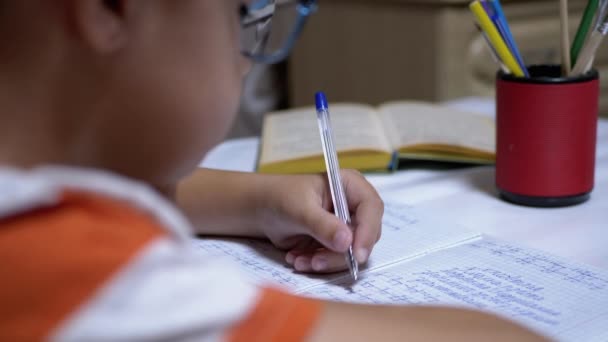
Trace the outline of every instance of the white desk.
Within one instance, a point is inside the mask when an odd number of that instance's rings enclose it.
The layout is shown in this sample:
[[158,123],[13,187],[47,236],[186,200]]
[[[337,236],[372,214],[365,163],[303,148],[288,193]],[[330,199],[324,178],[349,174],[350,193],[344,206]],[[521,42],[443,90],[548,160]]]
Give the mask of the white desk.
[[[411,204],[437,214],[448,224],[453,222],[483,233],[522,244],[603,268],[608,270],[608,120],[600,120],[598,127],[598,141],[596,162],[595,187],[589,201],[577,206],[551,209],[525,207],[511,204],[499,199],[494,184],[494,167],[478,167],[445,171],[417,169],[401,171],[386,175],[367,175],[368,179],[377,188],[383,199]],[[209,153],[201,166],[212,168],[243,171],[254,171],[259,138],[246,138],[227,141],[218,146]],[[493,114],[493,100],[465,99],[449,103],[451,106]]]

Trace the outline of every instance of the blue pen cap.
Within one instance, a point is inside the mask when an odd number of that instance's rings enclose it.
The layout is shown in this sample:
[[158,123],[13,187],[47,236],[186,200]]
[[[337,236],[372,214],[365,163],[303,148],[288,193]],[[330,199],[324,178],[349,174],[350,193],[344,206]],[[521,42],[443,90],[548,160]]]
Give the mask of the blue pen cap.
[[321,111],[328,110],[328,106],[326,97],[324,93],[325,92],[317,92],[315,95],[315,102],[317,111]]

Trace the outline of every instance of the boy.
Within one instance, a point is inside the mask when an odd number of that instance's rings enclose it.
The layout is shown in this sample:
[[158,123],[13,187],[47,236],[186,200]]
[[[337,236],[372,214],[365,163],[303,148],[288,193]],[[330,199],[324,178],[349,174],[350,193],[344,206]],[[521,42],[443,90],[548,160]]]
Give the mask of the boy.
[[119,340],[239,340],[282,341],[307,339],[321,341],[379,339],[536,340],[536,335],[495,317],[461,309],[356,306],[300,298],[272,288],[258,288],[245,282],[237,268],[198,255],[188,247],[191,233],[265,237],[287,252],[285,260],[300,272],[327,272],[344,269],[342,254],[352,242],[359,262],[364,263],[380,235],[382,203],[371,186],[356,172],[344,172],[345,189],[357,224],[355,236],[330,213],[328,189],[323,176],[265,176],[194,169],[206,151],[222,138],[236,110],[242,76],[248,67],[239,50],[240,19],[249,4],[231,0],[5,0],[0,2],[0,100],[3,112],[0,123],[0,266],[0,340],[114,341]]

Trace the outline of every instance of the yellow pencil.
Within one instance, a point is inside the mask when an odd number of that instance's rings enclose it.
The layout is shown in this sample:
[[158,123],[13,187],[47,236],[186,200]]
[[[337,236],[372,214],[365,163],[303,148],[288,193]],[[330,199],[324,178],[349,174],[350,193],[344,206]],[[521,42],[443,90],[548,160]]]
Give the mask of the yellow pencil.
[[522,77],[524,76],[523,71],[504,41],[494,24],[485,11],[481,3],[477,0],[472,2],[469,6],[481,27],[486,34],[503,62],[507,67],[515,76]]

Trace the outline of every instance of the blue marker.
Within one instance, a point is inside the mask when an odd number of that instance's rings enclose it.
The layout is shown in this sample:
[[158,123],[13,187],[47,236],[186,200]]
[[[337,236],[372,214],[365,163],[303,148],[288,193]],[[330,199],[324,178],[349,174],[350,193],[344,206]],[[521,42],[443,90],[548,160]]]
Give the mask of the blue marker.
[[530,77],[529,73],[521,55],[511,32],[507,21],[503,11],[499,0],[492,0],[487,2],[490,6],[486,7],[484,6],[488,11],[488,7],[491,7],[491,9],[488,13],[494,23],[505,41],[512,52],[524,73],[525,77]]

